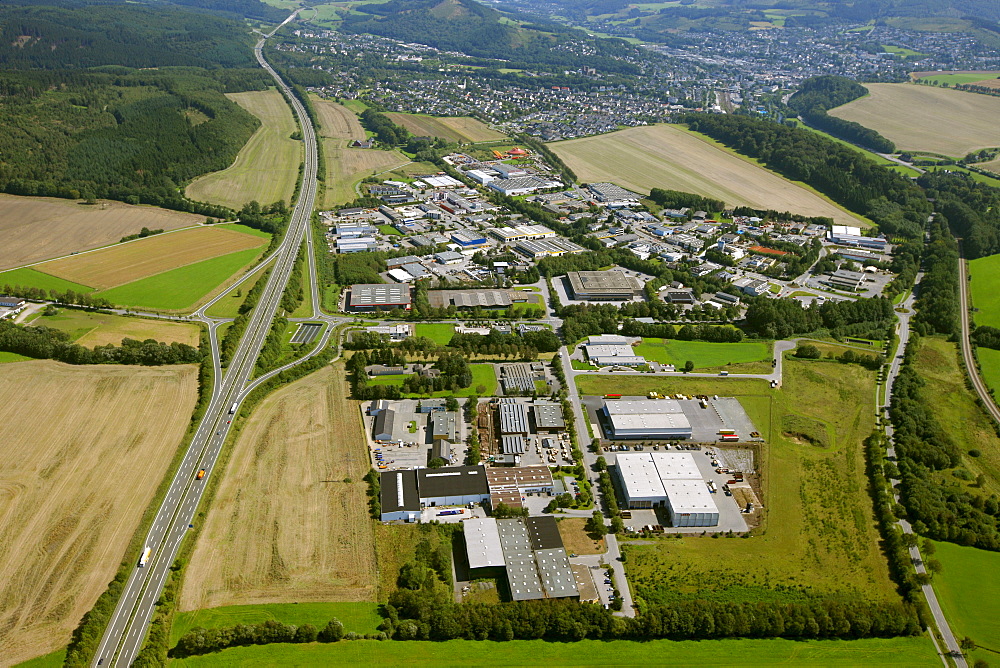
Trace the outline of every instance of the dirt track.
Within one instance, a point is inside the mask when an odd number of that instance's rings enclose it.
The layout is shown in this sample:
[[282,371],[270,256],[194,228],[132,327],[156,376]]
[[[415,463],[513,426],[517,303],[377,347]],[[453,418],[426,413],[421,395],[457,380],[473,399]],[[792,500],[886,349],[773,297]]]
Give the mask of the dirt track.
[[0,655],[6,666],[65,647],[83,614],[88,611],[113,577],[136,528],[183,437],[196,397],[197,368],[191,365],[170,367],[71,366],[49,361],[32,361],[0,365],[0,421],[4,426],[4,438],[0,440]]
[[372,521],[368,518],[366,485],[362,479],[369,467],[357,404],[349,400],[342,363],[317,372],[277,392],[260,405],[238,439],[216,497],[187,569],[180,601],[182,611],[228,605],[309,601],[354,601],[375,600],[376,580]]

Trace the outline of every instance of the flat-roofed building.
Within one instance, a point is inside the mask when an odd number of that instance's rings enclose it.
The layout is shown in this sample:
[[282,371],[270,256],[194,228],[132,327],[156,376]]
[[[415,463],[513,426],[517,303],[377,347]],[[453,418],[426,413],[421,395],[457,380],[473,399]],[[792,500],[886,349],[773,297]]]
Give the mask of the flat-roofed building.
[[677,527],[718,526],[719,514],[718,509],[691,452],[671,453],[637,453],[625,453],[617,455],[614,470],[619,479],[628,508],[637,509],[664,507],[669,511],[672,525]]
[[719,511],[712,496],[703,480],[666,480],[664,485],[671,522],[674,527],[704,527],[717,526],[719,522]]
[[518,291],[508,290],[429,290],[427,294],[430,305],[435,308],[446,308],[450,306],[454,306],[459,309],[484,308],[506,308],[517,302],[525,302],[528,297]]
[[451,442],[458,441],[458,413],[451,411],[436,411],[431,413],[431,421],[432,441],[443,440]]
[[638,278],[626,275],[622,270],[610,270],[606,271],[590,271],[568,272],[567,275],[574,298],[584,300],[618,301],[623,300],[629,300],[643,295],[643,284]]
[[650,438],[670,438],[683,439],[692,437],[692,428],[677,400],[613,400],[605,401],[602,410],[609,424],[612,438],[617,439]]
[[532,414],[534,419],[535,431],[538,433],[557,433],[565,430],[566,425],[562,411],[562,407],[559,403],[553,402],[535,402],[532,406]]
[[504,568],[506,565],[496,518],[471,518],[462,523],[466,546],[469,565],[470,570],[500,568]]
[[503,553],[510,593],[513,600],[529,600],[547,598],[577,598],[579,593],[570,563],[553,517],[497,520],[497,527]]
[[529,432],[529,426],[527,410],[524,404],[516,403],[499,403],[500,428],[501,434],[518,434],[526,436]]
[[380,477],[380,492],[381,518],[382,522],[397,521],[413,522],[419,519],[421,510],[421,503],[417,488],[417,478],[415,470],[402,470],[382,473]]
[[639,366],[647,363],[645,358],[635,354],[633,347],[629,344],[595,344],[591,343],[584,346],[587,357],[590,362],[599,366]]
[[398,308],[409,310],[411,306],[411,287],[404,284],[357,284],[351,286],[348,302],[348,309],[357,311],[392,310]]
[[465,466],[461,467],[448,467],[433,469],[417,469],[417,486],[421,501],[427,506],[464,505],[470,503],[480,503],[489,499],[489,490],[484,468],[480,466]]
[[838,269],[827,278],[825,282],[832,286],[837,288],[854,292],[861,290],[866,279],[865,273]]

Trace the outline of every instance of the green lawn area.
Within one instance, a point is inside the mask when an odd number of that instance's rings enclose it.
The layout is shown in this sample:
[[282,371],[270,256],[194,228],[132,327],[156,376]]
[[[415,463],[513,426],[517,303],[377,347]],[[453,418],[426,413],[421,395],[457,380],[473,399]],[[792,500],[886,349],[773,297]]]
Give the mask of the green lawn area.
[[237,223],[228,223],[215,226],[248,234],[265,239],[270,239],[271,235],[270,233]]
[[976,325],[983,325],[1000,328],[1000,254],[971,260],[968,265],[971,278],[969,282],[972,304],[979,311],[972,315]]
[[644,338],[640,344],[635,347],[636,354],[663,364],[673,364],[680,369],[689,360],[694,362],[697,370],[720,367],[724,367],[728,364],[736,364],[769,360],[772,354],[770,343],[761,341],[746,341],[738,343],[715,343],[699,341],[685,341],[674,339]]
[[16,668],[58,668],[64,665],[66,654],[66,648],[56,651],[49,654],[34,658],[16,665]]
[[225,318],[236,318],[239,312],[239,308],[244,301],[249,290],[251,290],[258,280],[272,263],[268,262],[261,266],[254,272],[253,277],[237,287],[232,288],[210,308],[206,312],[210,317]]
[[[436,398],[451,396],[459,397],[480,396],[494,396],[497,391],[497,380],[493,364],[469,364],[472,375],[472,382],[470,387],[461,389],[457,392],[443,391],[435,392],[429,395],[423,395],[404,393],[403,398],[417,398],[425,396]],[[394,376],[382,376],[369,379],[369,385],[402,385],[406,375],[398,375]],[[485,388],[485,392],[479,393],[475,389],[481,385]]]
[[418,323],[415,327],[415,335],[419,337],[426,337],[441,345],[447,345],[450,341],[454,334],[454,325],[447,323]]
[[332,603],[304,603],[231,606],[177,613],[171,632],[171,646],[181,637],[196,626],[209,629],[236,625],[242,623],[249,624],[271,620],[300,625],[308,623],[322,629],[330,619],[335,617],[343,623],[345,630],[363,634],[374,633],[382,620],[377,611],[378,604],[371,602],[336,602]]
[[918,80],[933,83],[946,83],[951,85],[973,83],[989,79],[996,78],[1000,72],[974,73],[962,72],[952,73],[942,72],[936,73],[925,75]]
[[400,232],[396,228],[391,225],[384,224],[378,226],[379,231],[384,235],[391,235],[402,236]]
[[79,284],[50,275],[29,267],[20,268],[0,273],[0,286],[6,285],[28,287],[64,292],[68,290],[85,293],[93,292],[93,288]]
[[456,640],[443,642],[399,641],[352,641],[333,644],[279,644],[229,649],[219,653],[171,662],[174,666],[377,665],[475,666],[484,665],[525,666],[553,665],[557,666],[660,665],[734,668],[782,665],[795,666],[940,666],[940,661],[927,637],[844,641],[736,640],[680,641],[659,640],[644,642],[586,640],[572,643],[536,641],[515,641],[505,642]]
[[243,267],[250,263],[261,254],[262,248],[254,248],[220,256],[171,270],[103,291],[99,294],[116,304],[133,307],[168,310],[184,310],[190,308]]
[[29,360],[34,358],[27,357],[16,353],[0,351],[0,364],[7,363],[23,361]]
[[[899,600],[880,547],[867,488],[862,442],[874,428],[875,373],[858,366],[829,361],[807,362],[786,357],[783,387],[771,390],[764,380],[634,376],[576,379],[584,395],[612,393],[641,396],[652,390],[668,393],[736,396],[767,443],[759,449],[754,466],[761,474],[761,500],[765,511],[752,539],[687,536],[682,539],[653,539],[649,545],[624,545],[632,594],[652,603],[697,598],[721,601],[794,601],[818,595],[850,600]],[[823,436],[819,446],[801,438],[801,434]],[[733,503],[730,497],[718,496],[717,503]]]
[[[954,634],[959,638],[970,637],[981,647],[1000,652],[1000,579],[993,576],[1000,568],[1000,553],[943,542],[935,542],[936,552],[931,558],[937,559],[942,565],[942,572],[934,576],[933,583],[936,594]],[[993,662],[998,659],[995,653],[979,649],[970,655],[970,666],[975,658]]]
[[1000,393],[1000,351],[982,347],[978,347],[976,351],[980,364],[981,374],[988,387],[992,389],[996,392]]
[[923,168],[929,171],[948,171],[967,174],[972,180],[989,185],[993,187],[1000,187],[1000,179],[982,174],[957,165],[944,165],[942,166],[930,166]]

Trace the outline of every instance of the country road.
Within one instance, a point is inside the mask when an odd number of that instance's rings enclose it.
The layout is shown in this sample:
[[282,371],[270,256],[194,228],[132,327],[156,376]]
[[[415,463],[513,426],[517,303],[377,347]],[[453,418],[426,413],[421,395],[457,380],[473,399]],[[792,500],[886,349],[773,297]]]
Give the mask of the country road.
[[963,358],[969,378],[973,385],[983,405],[997,423],[1000,423],[1000,411],[980,375],[972,349],[970,328],[967,263],[962,252],[962,246],[959,242],[959,281],[961,326],[961,345]]
[[[309,231],[317,184],[317,150],[316,137],[306,110],[287,85],[266,61],[262,53],[263,44],[277,29],[257,42],[254,52],[260,65],[269,72],[292,105],[299,121],[305,149],[305,161],[302,186],[284,238],[275,255],[275,263],[259,301],[251,315],[246,331],[224,375],[218,374],[208,408],[173,479],[145,540],[150,556],[145,565],[135,565],[103,636],[92,666],[130,666],[135,659],[142,645],[157,601],[181,543],[191,523],[230,428],[233,415],[248,392],[247,385],[254,371],[259,354],[271,327],[300,248]],[[218,348],[213,326],[212,354],[218,361]],[[329,322],[321,342],[325,344],[333,330]],[[202,468],[206,472],[204,480],[198,480],[196,474]],[[310,297],[316,308],[317,297],[314,287]],[[314,263],[310,257],[310,275],[314,276]],[[282,25],[292,20],[297,12],[289,16]]]

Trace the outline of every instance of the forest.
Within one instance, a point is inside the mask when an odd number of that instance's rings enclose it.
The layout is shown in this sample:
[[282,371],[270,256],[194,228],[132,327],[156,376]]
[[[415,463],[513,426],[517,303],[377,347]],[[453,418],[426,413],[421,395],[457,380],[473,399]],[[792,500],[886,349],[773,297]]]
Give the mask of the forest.
[[868,217],[878,224],[879,230],[889,235],[916,238],[921,235],[931,208],[922,190],[902,175],[879,165],[854,149],[806,129],[788,127],[765,120],[739,114],[724,115],[688,114],[681,119],[693,130],[703,133],[743,154],[760,160],[764,165],[788,178],[806,183],[851,211]]
[[928,196],[935,199],[937,210],[946,217],[951,231],[957,237],[962,238],[964,256],[969,260],[1000,253],[1000,189],[976,181],[965,173],[927,172],[917,182],[927,190]]
[[807,124],[873,151],[883,153],[893,153],[896,145],[881,134],[858,123],[828,115],[827,111],[868,94],[868,90],[863,86],[848,78],[834,75],[824,75],[806,79],[788,101],[788,106],[797,113]]

